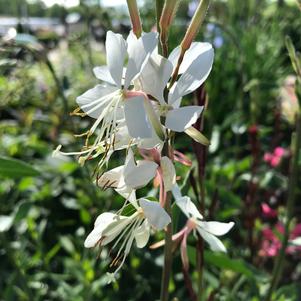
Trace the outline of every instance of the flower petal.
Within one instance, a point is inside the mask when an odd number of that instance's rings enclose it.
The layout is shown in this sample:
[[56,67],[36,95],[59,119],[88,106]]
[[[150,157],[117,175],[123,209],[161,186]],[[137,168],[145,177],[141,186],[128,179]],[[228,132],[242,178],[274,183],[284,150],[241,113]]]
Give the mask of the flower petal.
[[153,54],[147,61],[147,62],[143,68],[139,77],[142,86],[142,90],[146,93],[151,95],[155,98],[160,101],[161,104],[165,104],[163,93],[171,75],[173,68],[172,63],[165,58],[157,54]]
[[108,66],[98,66],[94,68],[93,67],[93,72],[96,78],[100,80],[104,81],[112,85],[116,85],[115,82],[112,77],[110,72],[108,68]]
[[219,236],[223,235],[229,232],[232,227],[234,226],[234,222],[225,223],[212,221],[207,222],[203,221],[198,221],[198,225],[203,229],[208,232],[214,235]]
[[98,186],[105,188],[108,187],[114,188],[116,189],[121,188],[125,185],[123,176],[124,166],[119,166],[104,173],[97,181]]
[[103,245],[105,245],[109,243],[115,239],[126,227],[129,224],[133,221],[133,218],[130,216],[126,216],[116,215],[114,219],[102,232],[103,239],[102,244]]
[[146,60],[150,54],[155,48],[157,44],[157,34],[153,32],[148,33],[144,34],[138,40],[135,36],[132,31],[131,31],[127,40],[128,44],[128,63],[126,72],[125,77],[125,89],[127,89],[134,78],[141,70]]
[[169,104],[173,104],[176,101],[183,96],[188,94],[192,92],[200,86],[208,77],[212,67],[214,55],[214,51],[213,48],[209,48],[209,49],[200,54],[191,64],[185,72],[181,76],[175,86],[173,93],[169,93],[169,98],[168,100]]
[[160,165],[162,170],[163,176],[164,187],[165,191],[171,191],[173,186],[176,182],[176,173],[174,165],[170,159],[166,156],[165,156],[161,158]]
[[191,218],[192,217],[196,219],[203,219],[203,217],[200,213],[195,205],[191,200],[189,197],[185,196],[176,199],[176,204],[187,217],[187,218]]
[[170,129],[177,132],[182,132],[184,131],[197,121],[197,120],[203,109],[203,107],[201,106],[187,106],[181,108],[175,109],[168,111],[167,115],[166,116],[165,126]]
[[95,222],[94,228],[90,234],[87,237],[84,243],[84,246],[87,248],[91,248],[96,246],[96,245],[102,237],[102,233],[105,228],[113,222],[115,217],[116,217],[116,214],[111,213],[107,212],[109,213],[104,213],[98,216]]
[[203,230],[202,228],[198,227],[197,226],[197,230],[204,240],[208,242],[212,251],[215,251],[226,252],[226,249],[222,242],[216,237],[212,234]]
[[150,235],[150,227],[147,221],[148,220],[144,220],[144,221],[135,231],[135,238],[136,244],[138,248],[142,248],[145,247],[148,242]]
[[146,186],[150,180],[154,178],[155,176],[158,165],[154,162],[148,161],[142,161],[137,163],[139,164],[133,168],[130,169],[126,167],[124,173],[124,178],[126,185],[134,189],[137,189]]
[[152,138],[152,131],[151,126],[146,113],[144,105],[144,96],[137,96],[132,98],[125,100],[124,104],[124,108],[125,118],[129,133],[131,137],[136,138]]
[[170,217],[165,210],[161,207],[159,203],[157,202],[150,201],[146,199],[139,199],[139,203],[141,207],[143,210],[145,217],[152,226],[158,230],[161,230],[171,222],[171,218]]
[[109,85],[98,85],[91,89],[90,89],[83,94],[77,97],[76,101],[81,109],[85,112],[91,117],[96,119],[100,116],[103,109],[107,106],[107,102],[110,97],[110,94],[116,92],[117,88],[113,86]]
[[112,31],[108,31],[106,37],[106,48],[107,64],[110,71],[111,76],[118,88],[121,88],[121,84],[124,61],[127,53],[127,47],[126,42],[123,38],[122,35],[113,33]]
[[[210,43],[194,42],[193,42],[190,47],[185,53],[184,57],[179,69],[179,74],[180,74],[184,73],[198,56],[212,48],[212,46]],[[173,64],[173,68],[175,68],[177,64],[179,56],[181,51],[181,46],[177,46],[171,53],[168,58],[169,61]]]
[[135,190],[131,190],[133,191],[129,194],[128,199],[128,201],[134,206],[137,211],[139,208],[138,202],[136,196]]

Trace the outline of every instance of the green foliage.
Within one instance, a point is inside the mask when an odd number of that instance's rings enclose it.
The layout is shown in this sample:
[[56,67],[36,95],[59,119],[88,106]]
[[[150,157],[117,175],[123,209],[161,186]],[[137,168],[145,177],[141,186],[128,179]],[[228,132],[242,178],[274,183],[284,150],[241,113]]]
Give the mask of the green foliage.
[[28,164],[19,160],[9,158],[1,157],[0,158],[0,176],[4,177],[15,178],[37,176],[39,175],[39,172]]

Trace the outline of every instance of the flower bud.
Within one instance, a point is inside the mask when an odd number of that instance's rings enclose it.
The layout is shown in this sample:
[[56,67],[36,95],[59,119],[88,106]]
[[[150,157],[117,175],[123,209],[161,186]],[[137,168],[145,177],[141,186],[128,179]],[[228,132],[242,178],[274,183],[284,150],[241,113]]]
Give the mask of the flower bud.
[[137,38],[138,38],[141,36],[142,32],[142,27],[139,12],[136,0],[127,0],[127,3],[129,11],[132,24],[132,27],[133,31]]
[[179,1],[180,0],[166,0],[165,4],[164,5],[159,24],[160,26],[160,40],[162,47],[163,52],[163,56],[167,57],[168,53],[167,45],[168,35],[168,31],[171,23],[175,15]]
[[177,0],[166,0],[165,5],[164,5],[160,20],[160,28],[162,32],[167,32],[175,14],[179,1]]
[[195,13],[189,26],[187,30],[183,40],[181,44],[182,49],[185,51],[189,48],[191,44],[198,32],[200,26],[203,22],[207,12],[209,5],[210,0],[200,0],[200,2]]

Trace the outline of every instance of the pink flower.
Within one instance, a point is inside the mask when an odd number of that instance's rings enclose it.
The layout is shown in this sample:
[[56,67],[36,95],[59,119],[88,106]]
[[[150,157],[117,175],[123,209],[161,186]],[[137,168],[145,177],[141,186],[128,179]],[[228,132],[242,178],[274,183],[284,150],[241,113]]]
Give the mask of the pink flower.
[[280,147],[276,147],[274,150],[274,155],[281,158],[285,153],[286,151],[284,148]]
[[270,165],[273,167],[277,167],[279,164],[281,160],[281,158],[276,156],[273,156],[270,162]]
[[268,204],[264,203],[262,204],[261,205],[262,213],[263,217],[268,218],[273,218],[277,217],[277,211],[271,208]]
[[[277,256],[278,253],[281,248],[282,245],[281,238],[284,233],[284,228],[283,224],[279,223],[277,223],[277,224],[273,230],[272,229],[268,227],[263,229],[261,235],[262,233],[262,242],[261,247],[259,253],[260,256],[265,257],[272,257]],[[301,236],[301,223],[297,224],[290,234],[289,240],[291,241],[292,240],[297,238]],[[286,253],[291,255],[295,255],[296,253],[301,252],[301,246],[297,246],[289,245],[286,250]]]
[[268,163],[270,163],[270,162],[273,157],[274,156],[270,153],[265,153],[264,156],[264,161]]
[[276,147],[273,152],[274,153],[269,153],[269,152],[264,154],[264,161],[268,163],[271,167],[276,167],[280,164],[282,157],[286,154],[286,150],[284,148],[280,147]]

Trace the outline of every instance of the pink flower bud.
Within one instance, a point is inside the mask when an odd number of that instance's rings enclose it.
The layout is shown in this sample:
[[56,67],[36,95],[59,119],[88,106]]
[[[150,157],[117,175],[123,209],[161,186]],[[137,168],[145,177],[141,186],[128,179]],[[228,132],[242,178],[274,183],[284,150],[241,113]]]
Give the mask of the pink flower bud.
[[139,12],[136,0],[127,0],[127,3],[129,11],[132,24],[132,27],[133,31],[137,38],[138,38],[141,36],[142,32],[142,27]]

